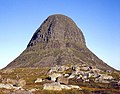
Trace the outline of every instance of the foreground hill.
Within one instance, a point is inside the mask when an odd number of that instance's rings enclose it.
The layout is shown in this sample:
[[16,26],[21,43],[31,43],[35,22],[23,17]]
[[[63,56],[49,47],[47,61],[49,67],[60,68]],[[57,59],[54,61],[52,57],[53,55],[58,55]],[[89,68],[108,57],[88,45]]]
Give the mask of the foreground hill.
[[72,19],[66,16],[59,14],[55,14],[57,15],[52,15],[48,17],[36,31],[33,36],[26,48],[18,57],[5,67],[8,68],[28,68],[45,67],[49,67],[57,65],[62,65],[85,64],[88,66],[93,66],[93,65],[100,69],[107,70],[114,70],[113,68],[109,66],[101,60],[93,53],[87,48],[85,41],[85,39],[82,32],[73,21]]

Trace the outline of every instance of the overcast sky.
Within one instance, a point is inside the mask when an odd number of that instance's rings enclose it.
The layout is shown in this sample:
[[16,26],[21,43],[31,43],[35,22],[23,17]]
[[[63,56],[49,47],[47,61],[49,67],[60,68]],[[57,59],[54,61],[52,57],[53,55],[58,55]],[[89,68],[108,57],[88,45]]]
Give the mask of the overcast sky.
[[68,16],[73,19],[73,20],[83,32],[83,33],[85,37],[88,48],[93,52],[101,59],[107,63],[109,65],[115,68],[120,70],[120,0],[0,0],[0,68],[4,67],[18,56],[26,47],[32,36],[35,31],[48,16],[54,14],[63,14]]

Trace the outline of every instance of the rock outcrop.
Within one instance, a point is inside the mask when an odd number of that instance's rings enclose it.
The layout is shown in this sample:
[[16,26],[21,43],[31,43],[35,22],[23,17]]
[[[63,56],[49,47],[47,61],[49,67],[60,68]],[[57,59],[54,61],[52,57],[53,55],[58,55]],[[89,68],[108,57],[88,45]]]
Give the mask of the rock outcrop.
[[[51,71],[51,70],[53,67],[48,71],[49,74],[48,77],[50,79],[47,79],[53,82],[57,82],[61,84],[67,85],[70,83],[68,82],[72,80],[71,79],[81,80],[83,82],[90,82],[90,80],[91,80],[96,83],[109,83],[113,82],[115,78],[112,76],[112,73],[108,73],[103,71],[104,70],[97,69],[96,67],[92,66],[87,66],[87,67],[80,65],[74,65],[72,66],[61,72],[62,71],[53,71],[50,73],[49,71]],[[59,67],[57,66],[55,67],[53,68],[56,69]],[[63,67],[68,67],[66,66],[65,66]]]
[[45,90],[52,90],[61,91],[62,89],[60,83],[56,82],[52,82],[54,83],[48,83],[44,84],[43,90],[44,89]]
[[49,75],[49,79],[51,79],[51,81],[56,81],[58,77],[61,77],[63,75],[59,73],[52,73],[54,74]]
[[62,84],[66,84],[66,86],[69,82],[68,78],[66,78],[62,76],[63,77],[58,77],[56,81]]
[[37,78],[35,81],[35,83],[39,83],[43,81],[42,78]]
[[69,90],[72,89],[77,89],[82,90],[79,86],[75,85],[65,85],[61,84],[58,82],[54,82],[52,83],[48,83],[44,84],[43,90],[44,88],[44,90],[48,90],[61,91],[63,89]]

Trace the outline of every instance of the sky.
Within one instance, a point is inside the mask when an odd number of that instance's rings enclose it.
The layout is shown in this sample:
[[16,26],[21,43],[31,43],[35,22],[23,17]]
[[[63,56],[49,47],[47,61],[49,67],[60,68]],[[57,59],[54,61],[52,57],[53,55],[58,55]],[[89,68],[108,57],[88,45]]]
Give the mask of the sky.
[[3,68],[21,54],[25,49],[32,36],[36,30],[41,24],[49,15],[58,14],[62,14],[68,16],[73,19],[73,20],[82,31],[85,37],[87,47],[101,59],[109,65],[119,70],[120,70],[120,0],[0,0],[0,68]]

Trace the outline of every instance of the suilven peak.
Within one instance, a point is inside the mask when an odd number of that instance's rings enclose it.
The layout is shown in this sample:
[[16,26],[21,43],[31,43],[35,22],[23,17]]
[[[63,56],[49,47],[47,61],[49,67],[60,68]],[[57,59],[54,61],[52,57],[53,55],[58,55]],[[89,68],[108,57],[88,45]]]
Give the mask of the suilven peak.
[[80,30],[72,19],[64,15],[59,14],[55,14],[48,17],[37,30],[36,30],[27,47],[18,57],[5,67],[8,68],[16,68],[37,67],[49,67],[57,65],[64,65],[85,64],[89,66],[92,65],[96,66],[97,68],[104,69],[108,69],[113,70],[113,68],[108,65],[101,60],[93,53],[87,48],[85,41],[85,39],[81,30]]

